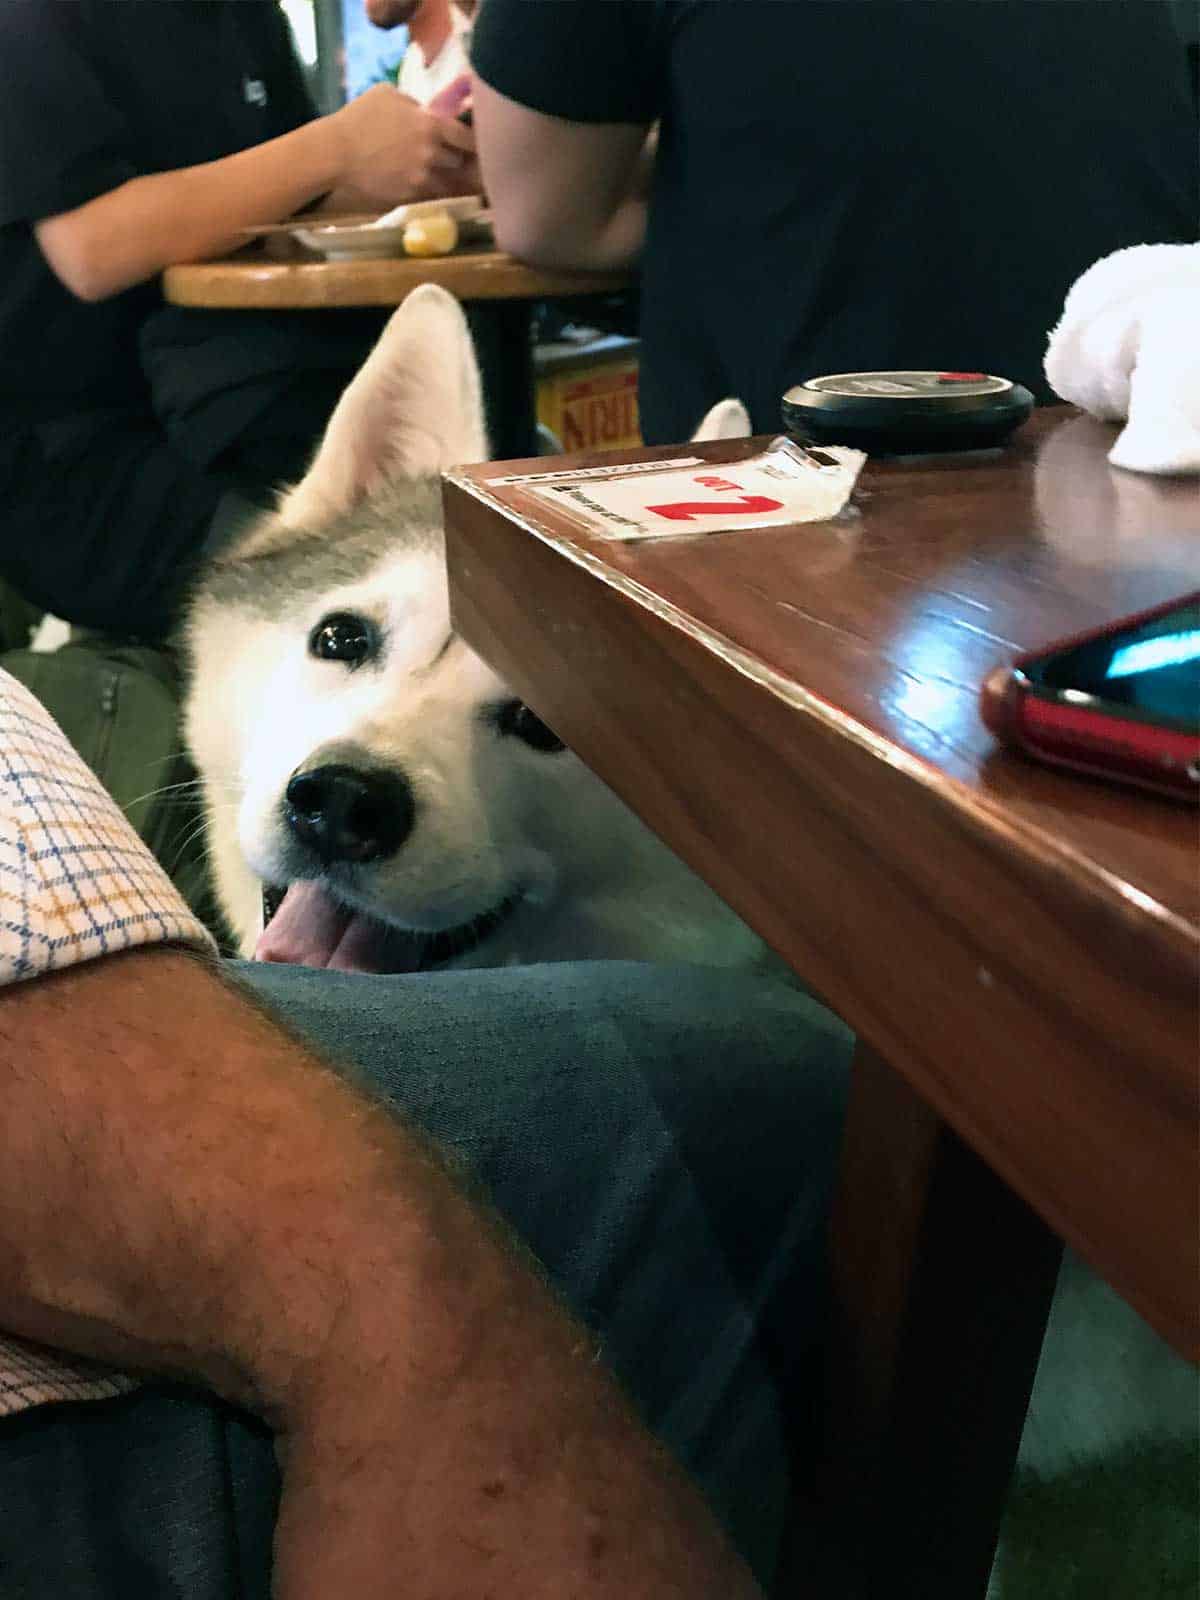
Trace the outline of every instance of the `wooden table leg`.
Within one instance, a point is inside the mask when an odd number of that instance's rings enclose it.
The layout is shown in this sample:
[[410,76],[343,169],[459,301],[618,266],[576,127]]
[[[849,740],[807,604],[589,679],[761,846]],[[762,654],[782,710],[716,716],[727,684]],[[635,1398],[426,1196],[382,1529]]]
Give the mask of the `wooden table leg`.
[[1060,1261],[1061,1243],[1042,1222],[873,1051],[861,1044],[855,1058],[845,1145],[832,1223],[832,1323],[823,1457],[814,1491],[820,1509],[837,1523],[836,1542],[851,1555],[853,1593],[865,1600],[976,1600],[985,1590]]

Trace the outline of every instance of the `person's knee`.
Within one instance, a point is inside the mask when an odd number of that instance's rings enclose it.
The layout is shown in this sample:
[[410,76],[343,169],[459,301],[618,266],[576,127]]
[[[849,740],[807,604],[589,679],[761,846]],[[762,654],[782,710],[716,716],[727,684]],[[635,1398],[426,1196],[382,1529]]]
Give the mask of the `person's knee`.
[[669,1144],[715,1211],[737,1219],[729,1250],[756,1255],[755,1237],[781,1225],[781,1214],[810,1217],[818,1227],[836,1167],[853,1041],[845,1026],[810,997],[776,980],[701,968],[611,962],[373,977],[267,964],[234,963],[230,969],[274,1010],[431,1136],[481,1170],[496,1171],[516,1146],[552,1148],[560,1161],[603,1145],[612,1161],[618,1146],[645,1152]]
[[766,1116],[816,1129],[840,1122],[853,1040],[845,1025],[809,996],[775,979],[697,967],[598,962],[372,977],[258,963],[230,963],[230,973],[317,1045],[385,1086],[393,1076],[427,1072],[485,1082],[500,1068],[510,1093],[520,1079],[571,1076],[583,1092],[613,1093],[631,1078],[640,1080],[654,1103],[673,1112],[672,1121],[708,1120],[724,1107],[741,1123],[762,1124]]

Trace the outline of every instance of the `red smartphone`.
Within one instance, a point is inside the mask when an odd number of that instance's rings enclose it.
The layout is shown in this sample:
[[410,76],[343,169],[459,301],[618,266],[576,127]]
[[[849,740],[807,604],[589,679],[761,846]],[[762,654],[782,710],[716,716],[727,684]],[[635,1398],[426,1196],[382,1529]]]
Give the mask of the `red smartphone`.
[[989,675],[980,697],[983,722],[1000,739],[1043,761],[1200,803],[1200,590],[1175,600],[1023,655]]

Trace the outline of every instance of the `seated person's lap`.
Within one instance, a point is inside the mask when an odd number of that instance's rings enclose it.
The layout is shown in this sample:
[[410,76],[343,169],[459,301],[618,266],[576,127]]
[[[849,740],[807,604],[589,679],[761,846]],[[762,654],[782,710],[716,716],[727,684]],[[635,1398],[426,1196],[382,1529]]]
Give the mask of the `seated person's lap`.
[[[788,1493],[789,1462],[783,1415],[799,1416],[816,1380],[811,1357],[821,1301],[823,1221],[837,1145],[850,1040],[838,1023],[807,998],[774,982],[699,969],[668,969],[612,963],[377,978],[241,963],[232,969],[286,1021],[361,1075],[466,1170],[543,1263],[551,1281],[596,1334],[603,1354],[628,1387],[648,1423],[690,1468],[763,1578],[769,1576]],[[160,1386],[113,1401],[30,1413],[0,1424],[5,1515],[0,1524],[0,1598],[110,1600],[117,1594],[216,1596],[265,1596],[276,1479],[269,1438],[257,1424],[213,1400]]]

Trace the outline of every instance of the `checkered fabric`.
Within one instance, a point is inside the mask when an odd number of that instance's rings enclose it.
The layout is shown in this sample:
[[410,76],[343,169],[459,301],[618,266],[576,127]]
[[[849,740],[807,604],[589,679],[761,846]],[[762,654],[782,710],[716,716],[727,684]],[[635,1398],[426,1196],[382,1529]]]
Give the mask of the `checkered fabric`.
[[[143,944],[170,941],[211,948],[209,936],[190,912],[144,844],[39,702],[9,674],[0,671],[0,985]],[[46,1402],[110,1397],[134,1386],[136,1380],[85,1361],[65,1358],[28,1343],[0,1336],[0,1417]]]

